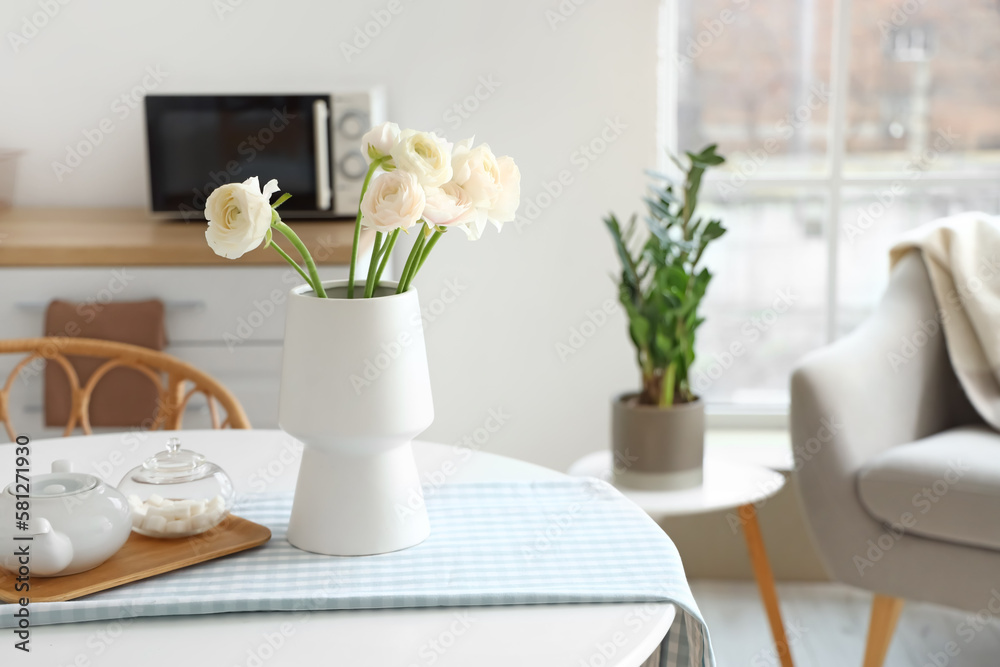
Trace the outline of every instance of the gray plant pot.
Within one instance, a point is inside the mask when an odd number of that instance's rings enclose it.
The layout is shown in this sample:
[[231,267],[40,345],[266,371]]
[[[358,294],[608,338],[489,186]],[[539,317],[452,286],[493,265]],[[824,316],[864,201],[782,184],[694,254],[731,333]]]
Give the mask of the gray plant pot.
[[705,426],[704,405],[700,400],[667,408],[641,405],[637,403],[637,394],[625,394],[614,400],[612,406],[612,422],[613,478],[616,485],[643,490],[675,490],[700,486],[703,478],[704,439]]

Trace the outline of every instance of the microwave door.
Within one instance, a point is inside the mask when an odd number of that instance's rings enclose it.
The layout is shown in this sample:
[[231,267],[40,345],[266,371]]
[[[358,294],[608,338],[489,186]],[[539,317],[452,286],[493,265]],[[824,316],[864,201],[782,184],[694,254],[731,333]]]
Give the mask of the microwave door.
[[329,165],[330,161],[330,115],[329,106],[326,100],[318,99],[313,104],[315,173],[316,179],[316,209],[323,211],[330,210],[332,206],[332,194]]
[[328,93],[287,95],[147,95],[145,100],[151,190],[151,206],[154,211],[190,220],[204,220],[205,201],[217,187],[225,183],[244,181],[255,175],[262,185],[275,178],[282,192],[294,195],[282,207],[282,215],[290,218],[317,217],[326,218],[334,216],[331,129],[332,103]]

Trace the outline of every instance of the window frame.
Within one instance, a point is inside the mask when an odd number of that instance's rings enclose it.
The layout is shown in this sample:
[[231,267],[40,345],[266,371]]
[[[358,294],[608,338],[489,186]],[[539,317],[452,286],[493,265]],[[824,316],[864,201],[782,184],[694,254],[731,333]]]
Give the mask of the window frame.
[[[773,173],[747,176],[741,187],[750,190],[787,186],[816,192],[824,191],[828,199],[828,210],[824,226],[827,265],[824,295],[824,344],[828,345],[838,339],[838,260],[844,192],[851,188],[887,185],[912,178],[912,174],[904,171],[887,171],[874,174],[853,175],[845,173],[847,112],[851,50],[850,36],[852,0],[834,0],[830,78],[831,100],[827,131],[827,153],[822,172],[804,175]],[[664,172],[668,167],[669,156],[678,153],[679,68],[680,20],[680,0],[661,0],[658,31],[658,83],[657,168]],[[709,428],[766,428],[787,427],[789,406],[779,407],[738,406],[727,402],[706,405]],[[970,170],[959,172],[928,173],[921,176],[921,185],[954,185],[958,189],[972,190],[997,183],[997,171]],[[722,183],[724,178],[708,172],[705,184]]]

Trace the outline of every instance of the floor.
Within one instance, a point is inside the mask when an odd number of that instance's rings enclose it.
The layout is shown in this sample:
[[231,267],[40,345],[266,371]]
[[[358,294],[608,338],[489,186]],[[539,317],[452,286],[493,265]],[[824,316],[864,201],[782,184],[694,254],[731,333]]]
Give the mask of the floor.
[[[871,600],[870,594],[836,584],[788,583],[778,585],[787,632],[796,667],[861,667]],[[1000,622],[970,625],[965,620],[969,614],[925,604],[912,603],[905,606],[884,667],[994,667],[1000,665]],[[711,631],[718,667],[768,667],[779,664],[771,642],[769,629],[754,583],[697,580],[692,582],[692,589]]]

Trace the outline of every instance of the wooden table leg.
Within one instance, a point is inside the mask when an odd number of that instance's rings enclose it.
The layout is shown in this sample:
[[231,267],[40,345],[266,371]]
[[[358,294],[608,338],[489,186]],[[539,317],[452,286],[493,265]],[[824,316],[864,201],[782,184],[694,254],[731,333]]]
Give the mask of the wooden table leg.
[[793,667],[793,662],[781,615],[774,579],[757,519],[756,509],[753,504],[740,506],[739,512],[751,564],[771,629],[782,667]]

